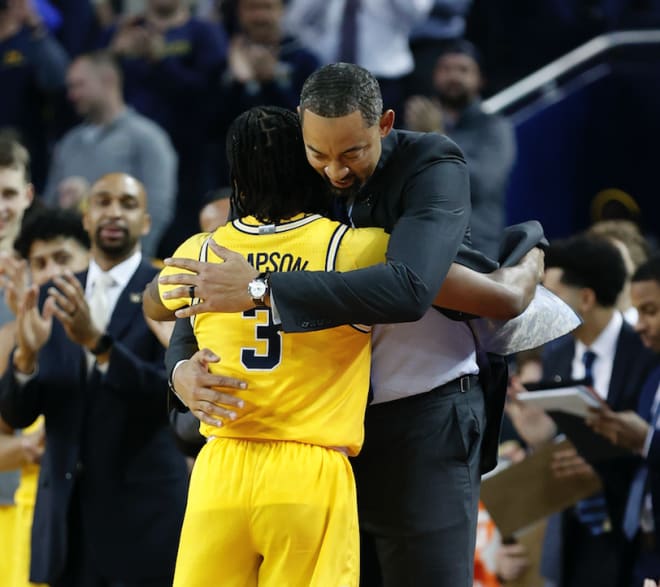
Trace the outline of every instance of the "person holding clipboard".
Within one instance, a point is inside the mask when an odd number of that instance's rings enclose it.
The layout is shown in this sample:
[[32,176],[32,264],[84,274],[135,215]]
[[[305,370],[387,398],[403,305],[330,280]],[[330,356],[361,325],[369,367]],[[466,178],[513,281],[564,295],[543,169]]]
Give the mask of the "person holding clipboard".
[[[583,323],[568,336],[550,345],[543,358],[543,381],[562,387],[580,381],[589,385],[613,411],[631,410],[636,407],[642,385],[652,369],[656,359],[616,309],[616,301],[625,281],[625,266],[620,253],[614,245],[598,236],[578,235],[567,240],[553,243],[547,252],[545,286],[573,308]],[[570,450],[558,454],[553,465],[554,474],[567,476],[583,474],[595,470],[600,477],[604,488],[603,493],[586,500],[550,518],[544,544],[541,573],[559,587],[568,587],[595,584],[614,587],[628,585],[631,551],[621,528],[628,491],[638,460],[633,454],[589,462],[577,452]],[[537,411],[528,412],[518,404],[509,412],[520,434],[525,437],[533,425],[537,443],[541,442],[538,432],[544,422],[546,440],[550,439],[562,425],[556,426]],[[528,416],[535,415],[534,423]]]

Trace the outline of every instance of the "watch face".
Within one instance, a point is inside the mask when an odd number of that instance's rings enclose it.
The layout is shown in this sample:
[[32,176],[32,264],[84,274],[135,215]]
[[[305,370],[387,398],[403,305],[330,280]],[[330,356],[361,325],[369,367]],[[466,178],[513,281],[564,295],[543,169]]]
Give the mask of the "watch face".
[[260,280],[256,280],[249,283],[249,293],[252,298],[259,299],[263,298],[267,291],[267,287],[266,283]]

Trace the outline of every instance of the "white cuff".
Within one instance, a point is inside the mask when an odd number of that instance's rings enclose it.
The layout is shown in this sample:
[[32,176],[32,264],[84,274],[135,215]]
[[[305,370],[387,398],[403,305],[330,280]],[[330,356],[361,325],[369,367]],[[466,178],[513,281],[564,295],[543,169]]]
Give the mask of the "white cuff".
[[272,289],[271,288],[270,295],[270,305],[272,317],[273,324],[280,325],[281,323],[281,319],[279,313],[277,309],[276,303]]
[[37,375],[38,371],[38,366],[32,373],[28,374],[23,373],[19,371],[14,368],[14,376],[16,381],[20,387],[24,386],[26,384]]
[[181,364],[188,361],[190,359],[185,359],[177,362],[173,368],[171,374],[171,376],[168,382],[171,390],[181,403],[187,407],[188,407],[186,403],[182,398],[177,392],[173,384],[175,372]]
[[105,362],[106,363],[100,364],[97,362],[95,362],[95,366],[98,371],[103,375],[107,374],[109,367],[110,360]]

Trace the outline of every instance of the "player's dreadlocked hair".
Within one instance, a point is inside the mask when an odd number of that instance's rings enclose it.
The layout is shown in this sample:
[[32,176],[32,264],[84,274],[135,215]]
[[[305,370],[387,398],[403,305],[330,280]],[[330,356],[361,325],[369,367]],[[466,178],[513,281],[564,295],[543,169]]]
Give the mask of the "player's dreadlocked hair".
[[294,112],[279,107],[259,106],[246,111],[233,121],[227,133],[227,154],[229,161],[232,186],[231,202],[234,213],[239,217],[251,215],[263,222],[278,222],[301,212],[323,212],[327,207],[326,196],[319,177],[306,160],[299,118]]
[[309,76],[303,86],[300,99],[300,112],[304,119],[304,110],[309,110],[315,114],[327,118],[334,118],[349,115],[359,109],[368,127],[373,126],[378,122],[383,112],[383,102],[380,88],[377,79],[367,70],[354,64],[344,63],[334,63],[320,68]]

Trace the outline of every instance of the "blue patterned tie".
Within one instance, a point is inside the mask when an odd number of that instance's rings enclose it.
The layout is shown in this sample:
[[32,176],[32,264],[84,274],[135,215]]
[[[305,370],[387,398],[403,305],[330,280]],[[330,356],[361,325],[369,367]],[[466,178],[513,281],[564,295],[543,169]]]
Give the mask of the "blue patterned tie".
[[[608,531],[611,526],[607,510],[607,505],[604,494],[602,492],[591,497],[579,501],[575,507],[575,512],[578,519],[581,523],[588,527],[592,535],[598,535]],[[592,350],[586,350],[581,358],[585,368],[585,383],[590,386],[594,385],[593,366],[597,356]]]

